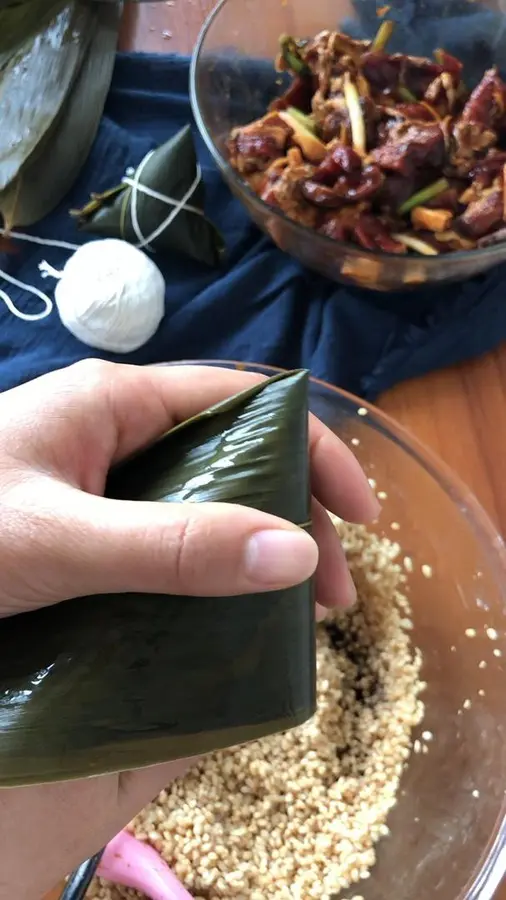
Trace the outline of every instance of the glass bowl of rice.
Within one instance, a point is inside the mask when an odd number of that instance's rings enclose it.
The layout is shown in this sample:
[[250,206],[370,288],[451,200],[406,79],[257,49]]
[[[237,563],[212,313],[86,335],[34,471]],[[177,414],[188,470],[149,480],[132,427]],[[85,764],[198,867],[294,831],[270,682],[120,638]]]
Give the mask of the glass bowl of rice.
[[[336,897],[370,900],[486,900],[493,897],[506,869],[506,555],[502,540],[475,498],[435,456],[383,413],[343,391],[312,378],[310,385],[310,409],[351,448],[364,468],[383,506],[380,518],[370,530],[336,521],[359,596],[355,610],[331,616],[318,627],[318,709],[314,719],[290,732],[213,754],[165,790],[130,826],[139,838],[149,841],[160,852],[193,897],[211,900],[325,900]],[[126,895],[112,885],[94,884],[90,900],[118,900]],[[191,361],[271,375],[277,370],[254,364]]]
[[[424,231],[411,233],[408,252],[393,251],[373,238],[358,246],[356,242],[322,226],[308,223],[322,209],[309,203],[292,216],[296,202],[265,202],[261,197],[279,194],[281,190],[254,190],[230,161],[229,140],[233,131],[265,116],[272,101],[284,93],[291,81],[287,73],[274,68],[281,34],[308,41],[324,30],[338,30],[355,39],[370,41],[376,37],[382,20],[394,23],[394,31],[386,48],[388,52],[428,58],[440,47],[463,63],[463,82],[470,91],[488,69],[497,64],[503,77],[506,71],[506,22],[504,0],[391,0],[284,0],[221,0],[209,15],[194,50],[190,82],[190,91],[194,117],[210,154],[234,195],[242,202],[252,220],[283,250],[304,264],[335,281],[363,286],[378,291],[406,290],[424,284],[441,284],[471,277],[506,260],[506,239],[495,243],[484,240],[471,250],[461,236],[450,252],[432,247],[414,250],[413,240]],[[440,241],[450,241],[450,232],[446,230]],[[285,190],[292,192],[288,181]]]

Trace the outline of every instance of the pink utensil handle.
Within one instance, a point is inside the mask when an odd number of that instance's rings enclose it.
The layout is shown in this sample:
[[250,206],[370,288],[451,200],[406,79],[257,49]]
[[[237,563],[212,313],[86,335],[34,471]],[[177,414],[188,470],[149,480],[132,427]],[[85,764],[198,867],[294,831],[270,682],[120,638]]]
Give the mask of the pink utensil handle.
[[97,874],[105,879],[142,892],[153,900],[192,900],[191,896],[175,876],[159,854],[150,846],[138,840],[126,831],[122,831],[107,845],[97,870]]

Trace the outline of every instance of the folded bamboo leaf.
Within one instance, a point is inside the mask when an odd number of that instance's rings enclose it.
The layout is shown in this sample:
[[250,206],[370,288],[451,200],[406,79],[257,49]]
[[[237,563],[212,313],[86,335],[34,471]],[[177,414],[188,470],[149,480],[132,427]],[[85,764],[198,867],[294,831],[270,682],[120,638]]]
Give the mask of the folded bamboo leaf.
[[[209,265],[217,265],[224,251],[223,239],[217,229],[204,215],[205,188],[202,180],[197,184],[198,164],[190,126],[186,126],[176,135],[143,160],[132,178],[148,189],[152,194],[143,193],[140,188],[136,193],[130,185],[124,184],[112,188],[103,194],[93,194],[90,201],[81,209],[71,211],[81,230],[107,237],[121,238],[134,244],[139,242],[139,232],[144,239],[154,234],[148,245],[157,252],[170,251],[187,255]],[[177,211],[171,223],[163,228],[163,223],[174,209],[175,203],[182,200],[195,183],[195,188],[187,202],[187,206]],[[174,205],[169,205],[156,197],[153,192],[173,199]],[[138,232],[134,226],[134,215],[138,223]]]
[[[311,582],[287,590],[239,597],[197,597],[142,594],[103,595],[70,600],[54,607],[0,621],[0,786],[36,783],[132,769],[232,745],[297,725],[313,715],[315,702],[315,648]],[[105,493],[113,498],[171,503],[216,501],[245,504],[309,527],[310,503],[308,440],[307,371],[281,374],[185,422],[111,472]]]
[[0,192],[0,212],[7,230],[32,225],[51,212],[70,189],[86,160],[97,132],[111,80],[114,65],[120,18],[120,7],[115,3],[105,3],[94,6],[93,32],[90,44],[76,80],[70,91],[60,115],[42,147],[22,169],[18,177]]
[[0,99],[2,107],[2,128],[0,132],[0,191],[14,180],[51,130],[63,107],[84,58],[92,33],[94,19],[92,7],[72,0],[61,11],[56,14],[48,25],[34,37],[30,34],[19,53],[15,53],[4,69],[0,81]]

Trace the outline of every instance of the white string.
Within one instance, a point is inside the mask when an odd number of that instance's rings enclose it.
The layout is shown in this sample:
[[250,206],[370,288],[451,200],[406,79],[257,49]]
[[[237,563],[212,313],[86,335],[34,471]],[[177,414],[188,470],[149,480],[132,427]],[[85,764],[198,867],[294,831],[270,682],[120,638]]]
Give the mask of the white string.
[[[154,151],[149,151],[136,170],[133,178],[127,174],[121,181],[132,188],[130,211],[133,230],[138,240],[137,249],[147,248],[152,251],[151,243],[168,228],[183,209],[203,217],[203,211],[187,203],[195,192],[202,179],[202,171],[199,163],[197,163],[196,175],[194,180],[180,201],[157,192],[142,184],[139,180],[146,165]],[[138,193],[153,197],[173,208],[166,218],[145,238],[139,224],[137,211]]]
[[0,270],[0,276],[7,281],[19,288],[33,294],[41,299],[45,305],[45,309],[38,313],[28,314],[18,310],[7,293],[0,287],[0,297],[5,303],[10,312],[16,317],[25,321],[36,321],[45,318],[50,315],[53,309],[53,301],[44,293],[35,287],[27,284]]
[[18,240],[25,241],[46,246],[52,246],[72,250],[78,250],[80,245],[54,239],[42,238],[32,235],[28,235],[14,231],[7,231],[0,227],[0,235]]
[[[44,309],[38,313],[29,314],[23,312],[17,308],[10,297],[4,290],[0,288],[0,298],[15,317],[24,321],[37,321],[45,318],[51,314],[54,304],[50,297],[34,286],[25,283],[8,274],[0,269],[0,277],[14,286],[34,295],[43,301],[44,305]],[[73,250],[78,249],[78,245],[62,241],[42,238],[13,231],[7,231],[0,227],[0,234],[12,238],[46,246],[53,246],[65,249]]]
[[[137,181],[136,188],[139,192],[172,206],[179,206],[181,201],[177,201]],[[126,170],[126,173],[121,182],[134,187],[134,181],[130,176],[135,174],[135,169],[131,167]],[[138,168],[138,176],[139,178],[147,163],[155,151],[150,151],[141,162]],[[202,210],[189,204],[185,204],[185,209],[198,215],[205,216]]]
[[52,277],[57,280],[61,279],[63,272],[59,270],[57,270],[52,266],[45,260],[39,263],[38,267],[42,278]]

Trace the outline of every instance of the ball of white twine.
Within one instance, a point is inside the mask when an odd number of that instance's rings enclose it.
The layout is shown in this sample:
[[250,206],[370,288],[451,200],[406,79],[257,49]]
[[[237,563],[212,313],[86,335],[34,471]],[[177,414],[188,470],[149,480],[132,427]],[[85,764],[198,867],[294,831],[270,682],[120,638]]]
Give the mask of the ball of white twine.
[[92,347],[118,353],[130,353],[145,344],[156,332],[164,315],[165,285],[164,278],[155,263],[144,253],[129,243],[115,239],[106,239],[83,244],[69,259],[61,272],[46,271],[59,278],[54,294],[56,304],[62,323],[76,338]]

